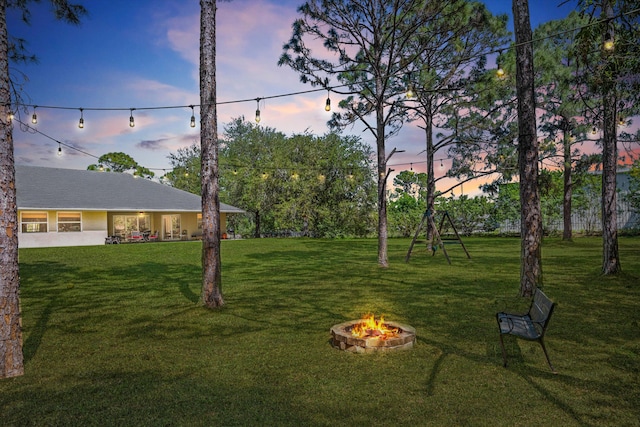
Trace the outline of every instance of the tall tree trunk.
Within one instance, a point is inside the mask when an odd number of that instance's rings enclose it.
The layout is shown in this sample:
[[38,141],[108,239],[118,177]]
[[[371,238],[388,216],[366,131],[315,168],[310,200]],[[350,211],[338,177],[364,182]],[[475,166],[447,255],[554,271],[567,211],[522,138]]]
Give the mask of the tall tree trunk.
[[6,0],[0,0],[0,378],[6,378],[24,375],[22,343],[21,317],[19,299],[18,231],[15,179],[15,169],[13,149],[12,130],[10,121],[11,107],[11,102],[8,57],[8,44],[6,20]]
[[602,188],[602,219],[603,241],[603,251],[602,272],[606,275],[618,273],[621,269],[619,258],[617,231],[617,202],[616,187],[617,161],[616,112],[616,99],[614,90],[612,90],[604,95],[604,104],[603,157]]
[[[376,106],[376,127],[378,178],[378,266],[388,268],[387,237],[387,214],[386,191],[386,180],[387,180],[385,144],[385,126],[383,121],[384,115],[384,104],[381,99]],[[383,93],[381,76],[376,76],[376,93],[380,94]]]
[[570,131],[566,129],[563,132],[563,176],[564,180],[563,189],[563,240],[572,241],[572,191],[573,187],[572,176],[571,141]]
[[203,227],[202,250],[202,291],[201,295],[204,305],[210,308],[215,308],[224,305],[222,293],[220,243],[221,234],[219,190],[218,147],[216,93],[216,33],[216,0],[200,0],[201,10],[200,58],[201,150],[202,223]]
[[[618,151],[617,146],[617,131],[616,126],[617,120],[616,103],[617,99],[614,76],[605,79],[602,86],[603,94],[603,148],[602,197],[602,215],[603,251],[602,272],[606,275],[618,273],[621,269],[619,257],[617,233],[617,208],[616,183]],[[610,3],[606,1],[603,7],[605,18],[610,19],[614,16]],[[606,31],[613,36],[613,27]]]
[[[427,168],[427,194],[426,209],[432,217],[435,215],[435,191],[436,189],[434,171],[434,156],[435,152],[433,141],[433,119],[430,111],[427,111],[425,118],[426,148]],[[433,242],[434,230],[431,221],[427,221],[426,232],[427,244],[431,246]],[[427,247],[428,252],[434,249],[431,247]]]
[[520,292],[521,296],[531,296],[536,287],[542,286],[541,248],[542,238],[542,225],[540,201],[538,186],[538,146],[535,110],[534,73],[532,38],[529,13],[528,0],[513,0],[512,6],[513,10],[516,47],[516,72],[518,107],[518,116],[519,136],[518,140],[520,185],[521,215],[521,271]]

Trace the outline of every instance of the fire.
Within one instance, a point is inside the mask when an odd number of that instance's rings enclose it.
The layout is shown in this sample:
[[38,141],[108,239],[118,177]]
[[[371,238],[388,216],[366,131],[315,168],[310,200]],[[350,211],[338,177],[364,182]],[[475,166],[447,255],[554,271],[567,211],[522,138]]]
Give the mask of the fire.
[[391,328],[384,323],[384,318],[382,315],[377,321],[373,314],[368,314],[361,322],[353,326],[351,330],[352,336],[359,338],[374,338],[385,339],[397,337],[400,332],[398,328]]

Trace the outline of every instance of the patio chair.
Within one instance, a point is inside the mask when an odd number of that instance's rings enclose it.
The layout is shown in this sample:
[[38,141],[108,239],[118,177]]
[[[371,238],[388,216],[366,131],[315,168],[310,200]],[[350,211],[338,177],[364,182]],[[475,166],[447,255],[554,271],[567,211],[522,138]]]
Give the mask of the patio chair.
[[553,373],[557,373],[553,367],[549,358],[544,342],[545,333],[551,316],[555,307],[555,303],[550,300],[541,290],[536,288],[534,295],[527,313],[521,314],[502,312],[496,313],[496,319],[498,324],[500,335],[499,334],[503,358],[503,366],[507,367],[506,353],[503,340],[503,335],[512,335],[526,340],[539,342],[542,348],[548,363]]
[[144,241],[144,237],[142,233],[139,231],[132,231],[130,235],[130,241],[135,242],[142,242]]
[[152,233],[154,234],[150,234],[148,237],[148,240],[151,241],[157,241],[159,236],[159,234],[157,230]]

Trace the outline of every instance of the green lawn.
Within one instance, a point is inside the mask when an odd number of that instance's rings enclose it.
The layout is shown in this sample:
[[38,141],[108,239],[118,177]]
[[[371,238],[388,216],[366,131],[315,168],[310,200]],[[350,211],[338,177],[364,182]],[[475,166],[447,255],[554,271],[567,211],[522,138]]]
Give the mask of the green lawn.
[[[449,425],[527,426],[640,425],[640,238],[620,238],[621,276],[601,277],[601,239],[584,237],[569,243],[547,238],[543,249],[544,291],[559,304],[548,331],[547,346],[558,375],[552,374],[537,343],[505,338],[510,367],[503,367],[494,312],[524,305],[518,298],[520,243],[516,238],[470,238],[464,240],[473,259],[467,259],[459,246],[449,245],[450,266],[441,252],[428,256],[422,243],[416,247],[409,265],[403,262],[410,240],[392,239],[389,245],[390,269],[377,268],[377,240],[333,240],[277,239],[222,241],[223,291],[227,305],[218,311],[207,311],[198,302],[200,290],[200,242],[185,242],[121,245],[80,248],[23,249],[20,254],[25,363],[25,376],[0,381],[0,425],[116,425],[120,426],[165,425],[392,426]],[[330,326],[357,318],[369,311],[417,328],[417,342],[412,350],[377,354],[350,354],[330,347]]]

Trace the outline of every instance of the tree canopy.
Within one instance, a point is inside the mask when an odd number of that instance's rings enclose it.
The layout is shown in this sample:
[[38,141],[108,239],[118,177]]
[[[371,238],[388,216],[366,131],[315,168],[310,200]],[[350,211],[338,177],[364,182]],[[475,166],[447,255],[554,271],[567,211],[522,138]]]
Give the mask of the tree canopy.
[[132,172],[134,176],[152,179],[156,174],[147,168],[140,165],[130,156],[128,154],[120,152],[110,152],[99,157],[98,164],[92,164],[87,167],[88,170],[94,170],[112,172],[122,173],[130,171]]

